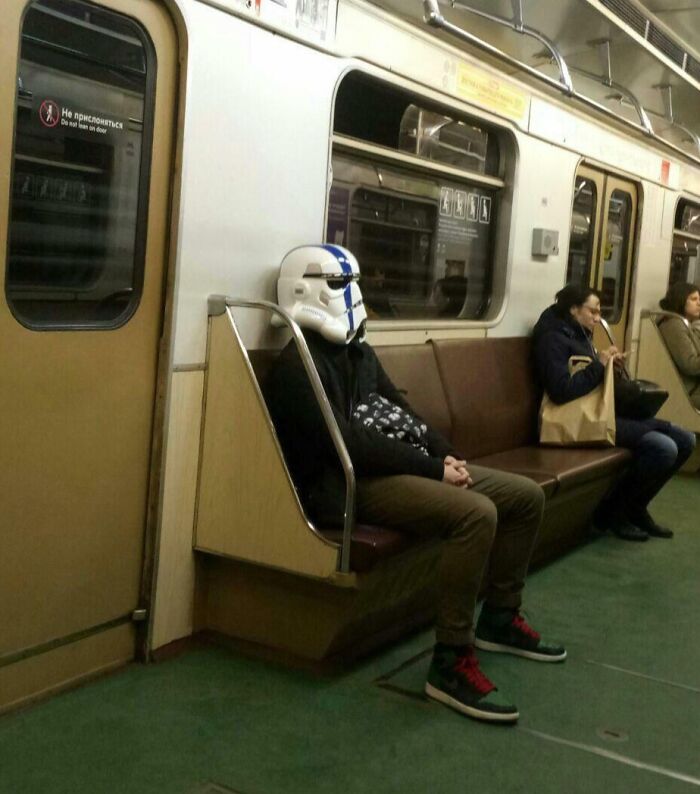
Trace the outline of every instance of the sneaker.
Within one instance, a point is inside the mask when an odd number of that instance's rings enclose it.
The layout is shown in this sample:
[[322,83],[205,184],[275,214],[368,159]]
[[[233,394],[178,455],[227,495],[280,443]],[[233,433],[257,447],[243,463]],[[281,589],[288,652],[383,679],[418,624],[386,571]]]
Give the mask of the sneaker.
[[541,638],[539,633],[532,628],[517,610],[509,611],[504,618],[502,614],[483,609],[477,626],[475,645],[478,649],[495,652],[508,653],[537,661],[550,662],[560,662],[566,659],[567,653],[563,646],[544,642]]
[[667,539],[671,539],[674,535],[673,531],[656,523],[646,509],[640,513],[630,515],[630,522],[637,528],[644,532],[649,536]]
[[516,706],[508,703],[499,693],[495,686],[480,669],[478,660],[472,647],[466,654],[460,655],[451,651],[436,651],[431,663],[424,692],[430,697],[472,718],[491,722],[510,723],[517,721],[519,714]]

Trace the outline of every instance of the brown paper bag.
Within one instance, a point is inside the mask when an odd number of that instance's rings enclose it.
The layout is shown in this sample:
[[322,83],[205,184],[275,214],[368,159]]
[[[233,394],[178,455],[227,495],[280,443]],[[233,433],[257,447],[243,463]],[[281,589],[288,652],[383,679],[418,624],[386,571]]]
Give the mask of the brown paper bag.
[[[540,443],[544,445],[563,446],[614,446],[616,431],[615,419],[613,362],[611,357],[606,366],[604,380],[596,389],[584,396],[560,405],[553,402],[546,392],[543,397],[540,410]],[[569,362],[569,370],[571,374],[588,365],[591,360],[584,357],[572,357]]]

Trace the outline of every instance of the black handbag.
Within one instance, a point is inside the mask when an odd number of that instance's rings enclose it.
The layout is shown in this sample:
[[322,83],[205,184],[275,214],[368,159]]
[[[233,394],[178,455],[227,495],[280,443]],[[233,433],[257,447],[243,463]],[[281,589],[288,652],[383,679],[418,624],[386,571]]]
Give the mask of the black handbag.
[[615,380],[615,404],[616,414],[622,417],[637,420],[644,420],[652,418],[666,401],[669,395],[668,391],[652,381],[636,379],[631,379],[624,369]]

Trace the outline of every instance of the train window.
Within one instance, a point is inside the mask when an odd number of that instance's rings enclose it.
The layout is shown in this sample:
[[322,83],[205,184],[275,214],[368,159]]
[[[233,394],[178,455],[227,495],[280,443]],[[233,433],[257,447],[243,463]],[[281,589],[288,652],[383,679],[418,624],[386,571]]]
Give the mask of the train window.
[[387,85],[360,72],[351,72],[342,82],[338,90],[335,107],[334,132],[389,148],[409,152],[419,157],[441,162],[475,172],[495,176],[500,173],[500,157],[498,137],[489,133],[488,128],[470,120],[455,118],[436,107],[428,107],[428,103],[417,104],[414,96],[395,87]]
[[669,275],[669,286],[678,282],[698,283],[700,279],[700,205],[690,203],[686,199],[681,199],[678,204],[675,217],[673,245]]
[[606,320],[611,324],[617,324],[620,320],[624,303],[628,256],[628,248],[630,240],[630,229],[632,210],[632,198],[628,192],[616,189],[611,192],[608,206],[605,248],[603,254],[603,269],[601,295],[601,306]]
[[26,10],[21,36],[7,267],[5,287],[7,300],[16,318],[30,328],[114,328],[126,322],[139,304],[143,279],[155,61],[155,55],[145,32],[129,18],[77,0],[34,0]]
[[444,109],[425,106],[410,95],[358,73],[349,74],[338,89],[334,127],[333,178],[330,194],[326,235],[327,242],[346,245],[358,256],[362,271],[361,284],[369,318],[404,320],[476,320],[484,317],[490,305],[493,277],[494,243],[500,193],[505,183],[496,176],[502,169],[498,134],[479,123],[445,114]]
[[576,178],[570,236],[569,252],[566,284],[574,283],[588,286],[590,279],[590,271],[593,258],[593,250],[595,234],[595,222],[598,198],[596,184],[592,179],[580,175]]

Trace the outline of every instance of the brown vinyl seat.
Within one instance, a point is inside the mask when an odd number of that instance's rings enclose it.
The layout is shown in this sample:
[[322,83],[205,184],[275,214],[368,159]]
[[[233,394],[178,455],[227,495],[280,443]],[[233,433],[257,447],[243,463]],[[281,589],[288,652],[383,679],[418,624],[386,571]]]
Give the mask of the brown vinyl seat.
[[[442,340],[417,345],[376,347],[376,352],[389,377],[419,415],[450,440],[468,462],[529,477],[541,486],[546,497],[544,544],[550,557],[552,548],[566,548],[579,540],[598,499],[606,492],[630,457],[629,451],[616,448],[544,448],[537,444],[537,416],[540,400],[532,371],[530,338],[519,337]],[[358,524],[353,534],[350,557],[352,570],[362,573],[424,542],[392,529]],[[264,380],[276,356],[276,351],[259,350],[248,353],[259,382]],[[341,529],[321,529],[329,540],[340,543],[343,534]]]

